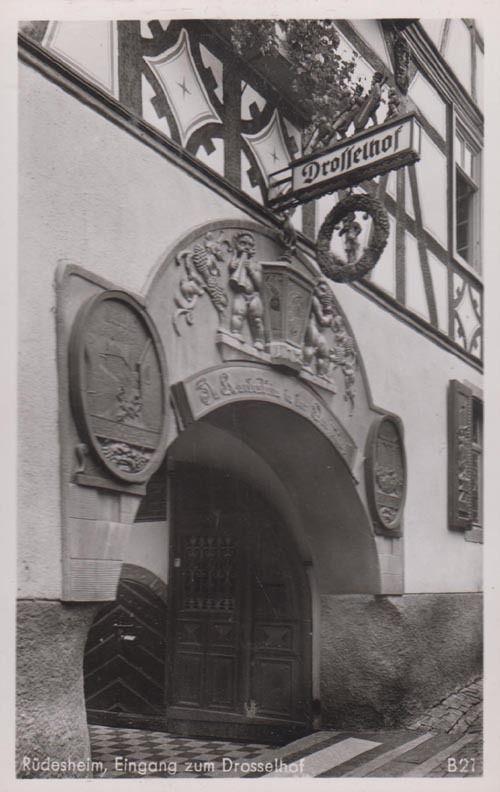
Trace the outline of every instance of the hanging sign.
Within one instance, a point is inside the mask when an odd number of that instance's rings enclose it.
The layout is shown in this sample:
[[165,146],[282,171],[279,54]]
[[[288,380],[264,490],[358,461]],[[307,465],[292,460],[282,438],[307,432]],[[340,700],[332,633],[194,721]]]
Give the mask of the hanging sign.
[[288,169],[282,170],[271,175],[268,196],[268,205],[274,209],[282,209],[317,198],[328,193],[355,186],[364,181],[392,170],[417,162],[420,158],[421,136],[421,127],[413,113],[398,118],[343,139],[327,150],[292,161]]

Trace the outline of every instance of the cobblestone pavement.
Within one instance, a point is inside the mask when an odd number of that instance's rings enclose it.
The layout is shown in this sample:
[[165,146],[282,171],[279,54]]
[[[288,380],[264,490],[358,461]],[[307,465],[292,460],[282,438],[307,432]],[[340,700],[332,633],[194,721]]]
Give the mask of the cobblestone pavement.
[[481,775],[483,771],[483,742],[482,738],[483,724],[483,694],[482,677],[477,677],[464,687],[458,687],[450,694],[434,706],[408,724],[409,730],[420,730],[424,729],[437,733],[452,735],[470,735],[474,738],[456,753],[456,763],[449,761],[449,756],[428,775],[432,777],[463,777],[473,775]]
[[101,771],[94,774],[98,777],[197,777],[210,778],[233,777],[387,777],[392,778],[415,777],[468,777],[482,775],[482,679],[474,679],[466,687],[458,688],[441,701],[400,729],[349,731],[322,730],[281,747],[216,740],[189,739],[166,733],[97,726],[89,726],[93,760],[101,765]]
[[482,678],[477,678],[464,687],[458,688],[434,706],[408,724],[408,729],[425,729],[437,732],[458,735],[474,732],[482,733]]

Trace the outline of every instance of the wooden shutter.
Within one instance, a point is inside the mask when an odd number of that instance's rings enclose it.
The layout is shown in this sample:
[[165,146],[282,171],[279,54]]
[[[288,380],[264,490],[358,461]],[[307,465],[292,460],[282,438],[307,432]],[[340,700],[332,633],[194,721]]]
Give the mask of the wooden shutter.
[[449,507],[449,528],[453,530],[466,530],[472,528],[472,391],[458,380],[452,380],[449,387],[448,402],[448,431]]

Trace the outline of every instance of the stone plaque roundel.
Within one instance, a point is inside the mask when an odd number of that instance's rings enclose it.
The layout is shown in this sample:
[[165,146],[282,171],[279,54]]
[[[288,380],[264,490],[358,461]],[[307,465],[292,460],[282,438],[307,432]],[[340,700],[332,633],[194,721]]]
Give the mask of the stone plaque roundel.
[[377,533],[400,535],[407,481],[406,464],[401,421],[393,416],[382,416],[374,421],[368,436],[365,468],[367,494],[375,529]]
[[114,476],[126,482],[145,482],[160,465],[166,449],[166,414],[167,400],[165,366],[160,339],[153,323],[141,305],[128,294],[118,291],[107,291],[89,299],[78,312],[71,335],[69,354],[71,400],[76,423],[84,439],[107,470]]

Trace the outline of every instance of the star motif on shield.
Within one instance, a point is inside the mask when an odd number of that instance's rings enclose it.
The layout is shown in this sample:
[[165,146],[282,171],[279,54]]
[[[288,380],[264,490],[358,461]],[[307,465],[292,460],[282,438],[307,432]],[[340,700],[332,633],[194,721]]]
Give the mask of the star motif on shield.
[[191,94],[191,91],[186,87],[185,78],[186,77],[183,77],[182,82],[178,82],[177,85],[181,88],[182,92],[182,97],[184,98],[186,94]]
[[182,29],[179,39],[174,46],[157,56],[144,56],[145,61],[157,79],[168,102],[178,128],[182,145],[186,146],[192,134],[197,130],[209,123],[222,123],[221,119],[212,104],[204,84],[194,62],[186,29]]
[[276,171],[289,166],[291,156],[288,149],[278,112],[279,111],[275,110],[268,124],[260,131],[254,134],[248,134],[242,133],[242,136],[250,148],[256,160],[260,170],[267,184],[269,181],[269,175]]

